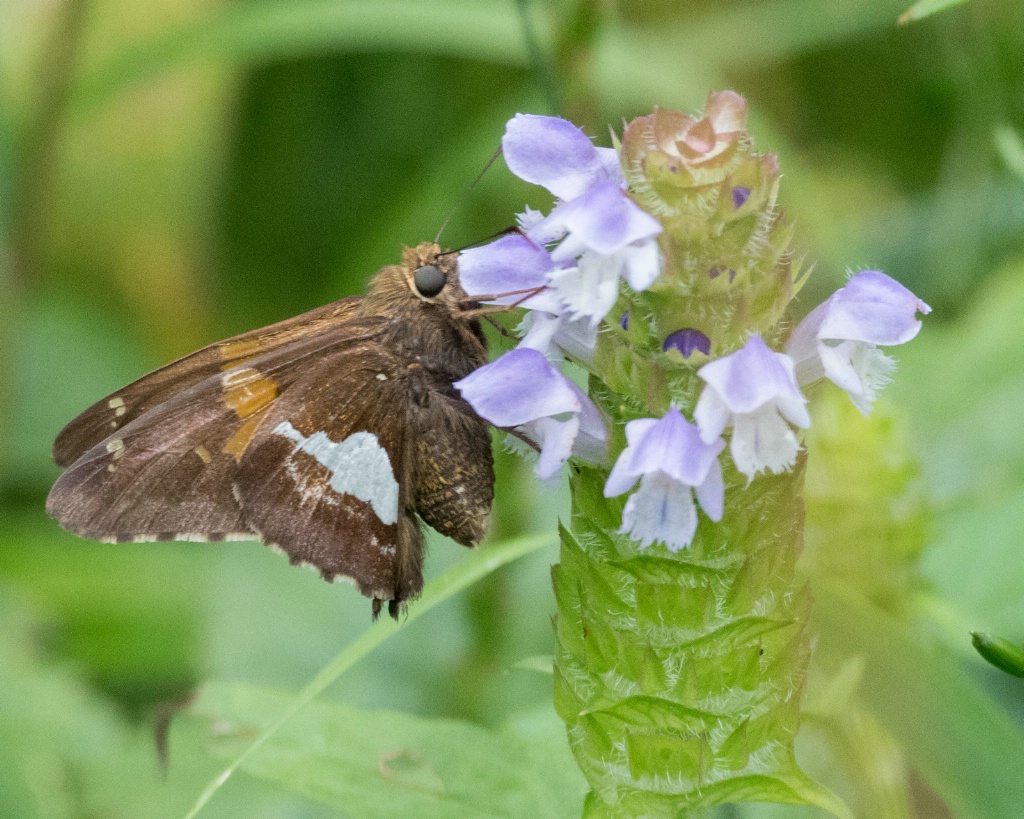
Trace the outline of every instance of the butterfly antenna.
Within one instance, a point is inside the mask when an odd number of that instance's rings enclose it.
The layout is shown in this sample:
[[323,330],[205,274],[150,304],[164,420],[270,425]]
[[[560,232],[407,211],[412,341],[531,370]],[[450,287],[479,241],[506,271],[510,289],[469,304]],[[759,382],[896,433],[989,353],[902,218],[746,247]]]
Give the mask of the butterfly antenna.
[[465,203],[469,195],[492,165],[502,153],[502,149],[499,144],[499,147],[459,198],[443,222],[434,240],[435,245],[438,243],[443,232],[455,214]]

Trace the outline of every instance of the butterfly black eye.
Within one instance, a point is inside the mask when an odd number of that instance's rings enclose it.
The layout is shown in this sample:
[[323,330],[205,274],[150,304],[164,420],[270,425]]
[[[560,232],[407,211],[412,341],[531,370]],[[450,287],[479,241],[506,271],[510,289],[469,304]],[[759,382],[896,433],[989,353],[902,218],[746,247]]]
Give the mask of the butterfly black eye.
[[439,294],[445,286],[447,280],[445,274],[434,265],[425,265],[417,269],[414,274],[414,285],[418,293],[425,298],[430,298]]

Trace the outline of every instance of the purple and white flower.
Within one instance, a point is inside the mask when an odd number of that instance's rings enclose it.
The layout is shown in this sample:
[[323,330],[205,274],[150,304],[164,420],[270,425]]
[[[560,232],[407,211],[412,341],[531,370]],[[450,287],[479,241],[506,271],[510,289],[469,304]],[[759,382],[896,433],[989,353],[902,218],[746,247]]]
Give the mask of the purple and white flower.
[[600,413],[583,391],[561,373],[537,350],[521,347],[504,354],[496,360],[475,370],[453,385],[480,416],[500,428],[518,429],[541,448],[535,472],[542,479],[553,477],[572,454],[591,461],[604,458],[607,433]]
[[628,491],[640,480],[640,487],[628,500],[624,509],[621,533],[627,534],[644,548],[655,542],[663,542],[672,552],[690,546],[697,526],[697,512],[693,497],[695,492],[701,508],[714,522],[722,519],[724,499],[724,484],[718,456],[726,444],[720,439],[708,444],[702,440],[697,428],[686,420],[678,409],[673,407],[660,419],[649,418],[632,421],[626,424],[627,445],[614,465],[604,488],[604,497],[614,497]]
[[564,235],[563,241],[551,252],[554,262],[564,264],[578,258],[576,268],[562,269],[550,276],[551,282],[569,312],[575,316],[589,316],[595,325],[610,311],[617,297],[619,277],[624,277],[634,290],[641,291],[650,287],[660,273],[661,261],[656,238],[664,229],[655,218],[641,209],[613,182],[600,182],[575,199],[557,205],[547,219],[537,225],[535,229],[548,235]]
[[[560,200],[548,217],[529,209],[518,218],[523,237],[504,237],[489,245],[464,252],[459,263],[464,290],[471,295],[493,295],[546,285],[550,290],[524,302],[522,306],[558,315],[566,312],[573,319],[587,318],[594,327],[609,313],[618,296],[620,278],[624,277],[635,290],[645,290],[660,274],[661,260],[656,238],[664,228],[627,196],[617,150],[596,147],[578,127],[560,118],[520,114],[508,122],[502,144],[507,166],[521,179],[544,186]],[[544,246],[557,244],[548,257]]]
[[786,351],[795,362],[798,384],[806,385],[825,377],[847,391],[854,404],[865,416],[869,413],[879,390],[891,381],[890,375],[895,368],[895,361],[878,349],[876,345],[899,345],[917,336],[922,324],[916,313],[928,314],[932,309],[900,283],[879,271],[867,270],[852,276],[847,284],[809,314],[795,329],[786,346]]
[[749,478],[763,470],[781,472],[795,464],[799,443],[790,425],[805,428],[811,426],[805,399],[796,382],[793,362],[788,355],[772,351],[758,335],[753,335],[741,350],[702,366],[697,374],[707,383],[694,409],[694,417],[704,442],[714,442],[729,425],[733,428],[730,451],[737,468]]

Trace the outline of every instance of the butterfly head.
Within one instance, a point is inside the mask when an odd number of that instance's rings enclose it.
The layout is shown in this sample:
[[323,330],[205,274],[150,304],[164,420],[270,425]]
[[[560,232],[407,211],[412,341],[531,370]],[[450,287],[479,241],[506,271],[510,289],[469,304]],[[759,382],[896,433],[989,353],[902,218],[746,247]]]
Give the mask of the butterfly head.
[[435,243],[422,243],[412,248],[406,248],[403,254],[402,273],[406,285],[415,297],[424,302],[448,306],[453,311],[457,310],[460,302],[465,300],[465,294],[459,284],[456,252],[443,252]]
[[374,281],[367,298],[367,306],[371,312],[384,312],[391,314],[396,310],[406,315],[424,315],[424,310],[446,321],[458,321],[463,313],[474,306],[460,285],[458,274],[457,251],[444,252],[435,243],[423,243],[404,250],[401,264],[383,268]]

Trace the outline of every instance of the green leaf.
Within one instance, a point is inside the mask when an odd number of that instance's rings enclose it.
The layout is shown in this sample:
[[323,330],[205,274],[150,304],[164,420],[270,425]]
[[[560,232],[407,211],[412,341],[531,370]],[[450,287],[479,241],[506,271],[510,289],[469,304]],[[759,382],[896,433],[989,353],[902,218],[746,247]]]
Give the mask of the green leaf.
[[187,815],[187,819],[194,817],[240,766],[244,763],[280,729],[352,666],[399,630],[450,597],[502,566],[552,543],[554,535],[540,535],[515,539],[484,548],[426,585],[422,597],[411,605],[401,624],[389,618],[379,620],[333,659],[300,691],[282,709],[277,719],[264,730],[233,760],[231,764],[204,789]]
[[1024,649],[1001,637],[995,636],[981,632],[972,632],[972,643],[980,655],[991,664],[1011,675],[1024,678]]
[[[526,739],[507,731],[493,732],[470,723],[440,719],[426,719],[391,711],[365,711],[346,704],[317,702],[304,709],[241,766],[245,772],[352,815],[369,819],[391,819],[395,816],[453,819],[485,817],[569,817],[577,815],[587,788],[571,756],[564,733]],[[214,683],[206,688],[192,713],[210,719],[220,756],[231,756],[255,731],[266,728],[295,698],[296,694],[283,694],[249,686]]]
[[962,4],[968,0],[919,0],[898,18],[898,23],[902,25],[917,21],[937,13]]

